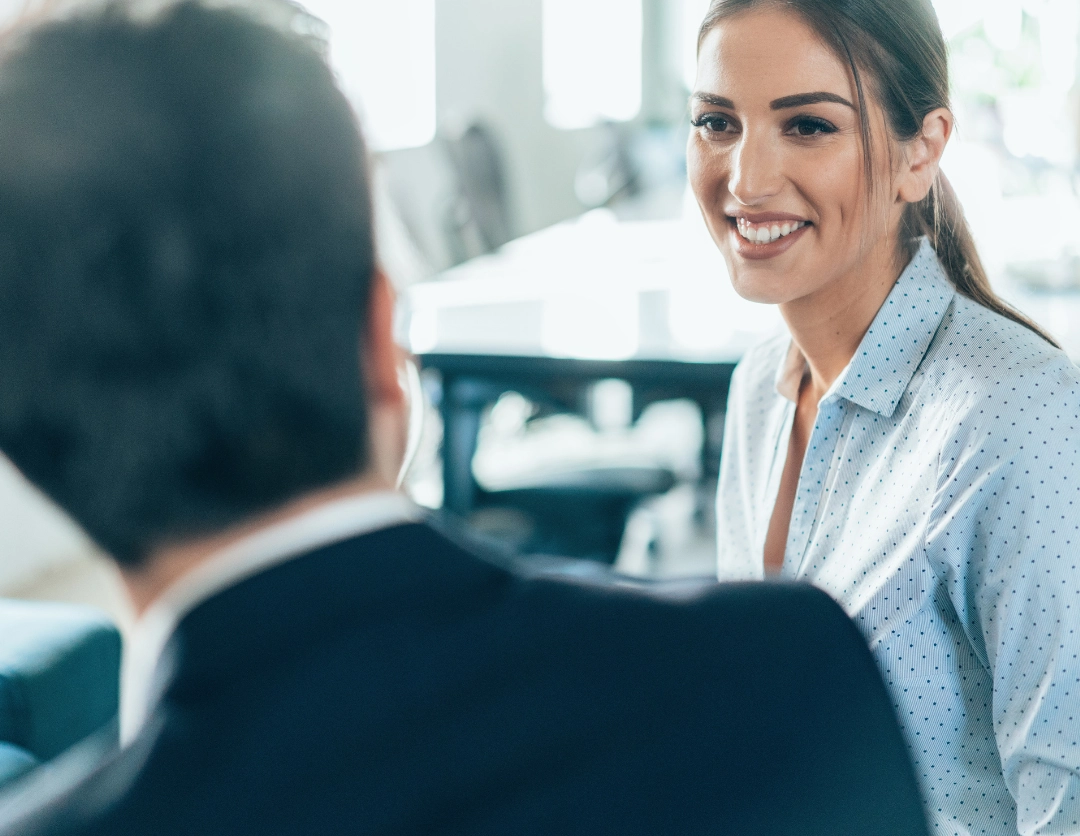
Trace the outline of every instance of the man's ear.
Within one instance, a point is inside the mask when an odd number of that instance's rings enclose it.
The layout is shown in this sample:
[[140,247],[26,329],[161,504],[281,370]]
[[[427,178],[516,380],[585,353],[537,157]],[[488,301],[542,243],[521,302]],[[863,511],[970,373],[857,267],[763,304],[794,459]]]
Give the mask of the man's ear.
[[377,267],[373,273],[368,316],[368,326],[362,359],[369,404],[399,407],[404,404],[406,396],[400,383],[399,373],[401,366],[402,351],[395,342],[393,331],[394,312],[396,295],[388,278],[381,268]]
[[947,108],[938,108],[925,116],[920,135],[907,143],[905,149],[905,159],[897,182],[897,201],[905,203],[916,203],[925,198],[930,191],[938,173],[941,158],[954,127],[954,116]]

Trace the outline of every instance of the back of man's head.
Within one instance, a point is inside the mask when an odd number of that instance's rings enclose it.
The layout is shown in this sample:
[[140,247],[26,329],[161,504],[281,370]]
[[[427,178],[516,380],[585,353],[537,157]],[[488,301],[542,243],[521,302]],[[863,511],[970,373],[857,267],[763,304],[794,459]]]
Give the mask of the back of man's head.
[[287,3],[231,4],[179,0],[149,13],[128,1],[14,32],[0,44],[0,449],[121,563],[138,563],[155,546],[213,532],[309,491],[351,477],[367,465],[367,424],[360,359],[374,260],[364,149],[352,114],[310,33],[318,27]]

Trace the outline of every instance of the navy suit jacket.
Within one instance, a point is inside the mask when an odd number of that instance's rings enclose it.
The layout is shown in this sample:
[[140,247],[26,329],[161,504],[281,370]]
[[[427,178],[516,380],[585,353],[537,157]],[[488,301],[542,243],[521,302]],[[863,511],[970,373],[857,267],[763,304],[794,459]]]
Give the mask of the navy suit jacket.
[[174,673],[147,726],[132,745],[87,763],[86,754],[30,783],[7,809],[0,834],[100,836],[210,834],[622,834],[763,834],[880,836],[925,834],[925,821],[907,753],[875,666],[856,629],[829,598],[808,586],[768,584],[678,586],[665,590],[523,573],[422,524],[406,524],[331,545],[264,571],[203,602],[183,619],[169,647]]

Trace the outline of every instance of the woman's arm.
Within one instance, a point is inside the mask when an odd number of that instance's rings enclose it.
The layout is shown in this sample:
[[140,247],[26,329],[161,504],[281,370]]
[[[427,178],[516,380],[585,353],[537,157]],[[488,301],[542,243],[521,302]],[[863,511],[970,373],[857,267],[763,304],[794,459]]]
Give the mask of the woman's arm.
[[939,484],[927,537],[928,556],[945,586],[970,642],[993,679],[992,710],[996,742],[1006,783],[1016,802],[1018,830],[1023,835],[1080,833],[1080,371],[1063,360],[1044,364],[998,384],[957,417],[941,451]]

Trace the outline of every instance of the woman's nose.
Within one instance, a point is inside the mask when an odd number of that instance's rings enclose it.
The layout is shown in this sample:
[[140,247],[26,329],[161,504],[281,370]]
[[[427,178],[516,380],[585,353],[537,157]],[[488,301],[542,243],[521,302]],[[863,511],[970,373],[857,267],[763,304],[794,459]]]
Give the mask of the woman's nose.
[[780,189],[782,178],[780,161],[775,150],[767,139],[755,137],[747,133],[739,140],[732,158],[728,187],[730,193],[741,204],[750,206],[759,204],[778,193]]

